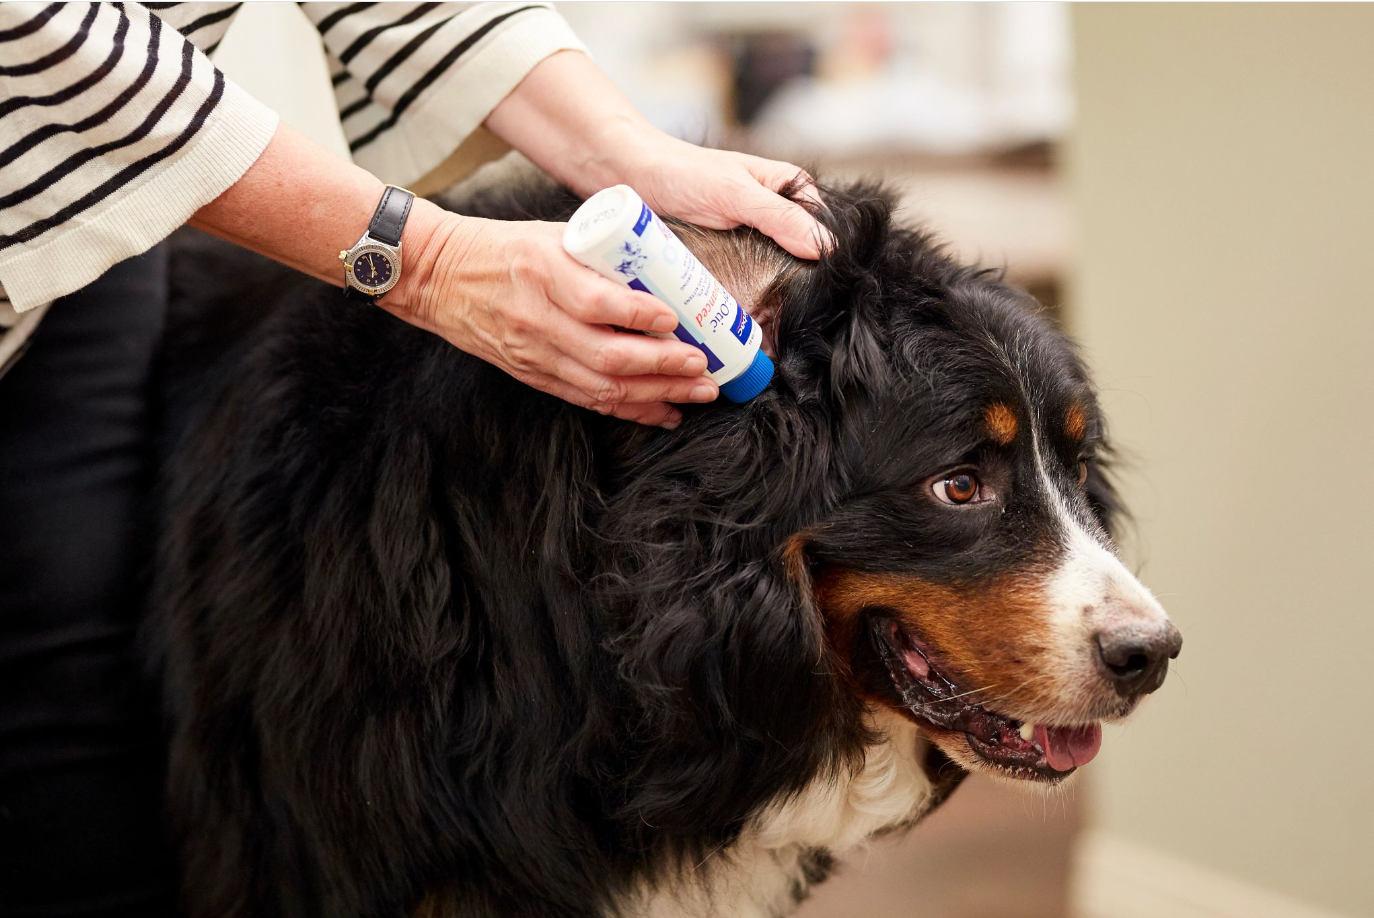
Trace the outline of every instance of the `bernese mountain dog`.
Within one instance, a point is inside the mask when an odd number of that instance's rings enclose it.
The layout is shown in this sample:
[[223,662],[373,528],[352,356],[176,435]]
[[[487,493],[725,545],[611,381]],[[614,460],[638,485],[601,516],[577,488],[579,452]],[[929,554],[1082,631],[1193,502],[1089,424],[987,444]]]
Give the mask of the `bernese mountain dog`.
[[[1023,291],[953,259],[925,234],[894,222],[892,194],[863,184],[824,190],[819,215],[838,242],[818,263],[796,260],[753,230],[714,232],[674,223],[686,243],[766,327],[778,370],[770,389],[749,403],[686,407],[678,430],[647,428],[588,412],[532,389],[380,309],[346,303],[335,288],[206,243],[183,243],[176,274],[179,304],[169,349],[169,429],[152,639],[172,733],[168,805],[184,856],[186,906],[195,918],[426,916],[441,918],[582,918],[786,915],[851,847],[918,822],[974,770],[1029,784],[1056,785],[1098,753],[1102,722],[1120,719],[1160,685],[1182,639],[1156,601],[1118,559],[1109,534],[1116,502],[1105,472],[1105,430],[1092,385],[1072,345]],[[452,206],[487,217],[565,220],[579,202],[564,190],[524,184],[476,193]]]

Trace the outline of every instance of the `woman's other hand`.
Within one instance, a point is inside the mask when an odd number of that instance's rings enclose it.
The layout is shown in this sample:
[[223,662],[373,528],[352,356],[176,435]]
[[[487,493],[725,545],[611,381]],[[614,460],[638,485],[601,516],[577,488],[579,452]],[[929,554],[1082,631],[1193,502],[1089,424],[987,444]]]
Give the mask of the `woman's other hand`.
[[627,136],[622,147],[621,181],[635,189],[656,213],[669,215],[707,228],[723,230],[745,225],[758,229],[796,257],[813,260],[832,242],[829,232],[803,206],[778,194],[783,187],[800,179],[802,183],[801,195],[817,203],[813,179],[797,166],[741,153],[704,148],[655,131],[634,144]]
[[718,387],[706,374],[706,358],[700,350],[682,342],[614,330],[611,326],[641,331],[670,332],[679,322],[672,308],[652,296],[621,286],[580,265],[561,249],[562,223],[498,221],[456,216],[417,200],[404,240],[408,272],[380,304],[405,320],[433,332],[532,386],[580,406],[645,424],[675,427],[682,417],[669,402],[709,402],[717,397]]
[[797,257],[814,259],[833,242],[829,233],[804,207],[776,193],[799,176],[809,185],[810,177],[794,165],[730,151],[706,149],[669,136],[648,123],[593,61],[580,51],[563,51],[545,59],[490,113],[484,125],[585,198],[603,188],[622,183],[632,186],[660,216],[673,216],[714,230],[746,225],[760,230]]

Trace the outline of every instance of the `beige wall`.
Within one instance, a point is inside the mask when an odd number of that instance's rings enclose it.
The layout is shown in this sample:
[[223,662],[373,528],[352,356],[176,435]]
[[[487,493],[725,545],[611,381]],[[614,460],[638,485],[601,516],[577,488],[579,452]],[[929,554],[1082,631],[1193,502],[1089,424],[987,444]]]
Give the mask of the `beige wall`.
[[1136,559],[1186,635],[1176,674],[1130,727],[1110,734],[1092,791],[1097,824],[1112,833],[1352,915],[1374,915],[1374,607],[1370,595],[1374,552],[1374,144],[1374,6],[1083,5],[1074,7],[1079,124],[1068,164],[1081,238],[1069,313],[1096,370],[1117,435],[1138,467],[1126,477],[1126,495],[1139,516]]

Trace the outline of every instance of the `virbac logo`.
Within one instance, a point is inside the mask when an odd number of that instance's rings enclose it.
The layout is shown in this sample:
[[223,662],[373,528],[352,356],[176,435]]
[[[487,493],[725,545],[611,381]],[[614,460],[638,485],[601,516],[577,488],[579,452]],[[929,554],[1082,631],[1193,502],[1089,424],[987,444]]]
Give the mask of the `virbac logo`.
[[628,277],[635,277],[640,274],[648,260],[642,249],[636,242],[628,241],[622,243],[621,249],[615,254],[618,260],[615,270],[619,273]]

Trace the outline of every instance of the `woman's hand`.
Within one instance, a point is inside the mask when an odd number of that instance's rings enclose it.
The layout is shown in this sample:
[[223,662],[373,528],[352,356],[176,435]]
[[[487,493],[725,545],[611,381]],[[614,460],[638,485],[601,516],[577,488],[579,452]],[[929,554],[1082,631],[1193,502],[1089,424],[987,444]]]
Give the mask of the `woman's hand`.
[[616,284],[574,261],[561,247],[563,224],[497,221],[455,216],[418,199],[407,226],[404,246],[408,270],[395,290],[382,299],[381,305],[411,323],[431,331],[532,386],[580,406],[646,424],[676,427],[682,415],[667,402],[707,402],[716,399],[718,387],[706,374],[706,359],[701,350],[680,342],[617,331],[607,326],[668,333],[679,323],[673,309],[652,296]]
[[628,136],[618,145],[620,181],[633,187],[656,213],[669,215],[711,229],[727,230],[744,224],[759,230],[797,257],[813,260],[833,244],[830,234],[803,206],[778,194],[783,187],[799,179],[804,183],[801,195],[819,204],[811,177],[794,165],[735,152],[703,148],[656,131],[636,139]]
[[[413,205],[402,236],[404,268],[398,284],[379,303],[402,319],[432,332],[533,386],[578,405],[639,422],[671,427],[680,422],[680,412],[666,402],[705,402],[715,399],[719,387],[706,375],[706,359],[700,350],[679,341],[611,330],[610,325],[645,331],[670,332],[679,321],[671,308],[654,297],[618,285],[576,262],[561,249],[562,224],[481,220],[458,216],[420,198]],[[233,187],[196,213],[192,224],[339,286],[344,278],[337,253],[351,245],[368,223],[384,188],[379,180],[281,124],[265,152]]]
[[650,125],[592,60],[579,51],[563,51],[542,60],[486,118],[485,126],[584,197],[618,183],[630,184],[660,216],[672,216],[716,230],[748,225],[765,233],[797,257],[814,259],[833,243],[829,233],[807,210],[776,192],[799,176],[809,183],[809,177],[796,166],[738,153],[702,148],[667,135]]

